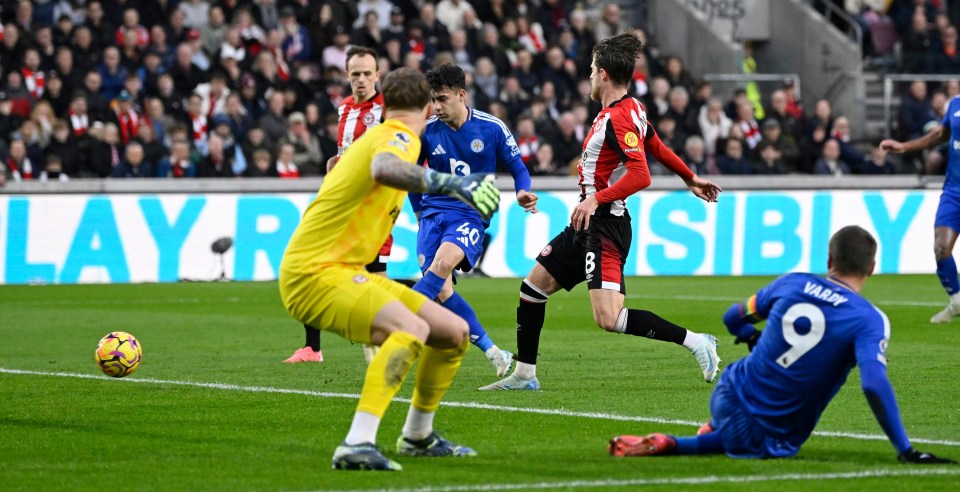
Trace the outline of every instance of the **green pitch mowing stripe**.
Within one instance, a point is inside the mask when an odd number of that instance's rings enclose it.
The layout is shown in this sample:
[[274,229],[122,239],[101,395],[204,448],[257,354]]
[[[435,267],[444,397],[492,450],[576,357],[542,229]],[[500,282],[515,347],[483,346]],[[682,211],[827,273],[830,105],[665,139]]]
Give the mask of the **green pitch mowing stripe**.
[[[47,372],[11,369],[0,367],[0,374],[23,375],[91,379],[109,383],[117,382],[187,386],[201,388],[259,393],[269,393],[288,394],[326,398],[335,398],[358,399],[360,394],[338,393],[257,386],[243,386],[231,384],[137,378],[111,379],[99,375],[57,372]],[[473,402],[443,401],[440,406],[448,407],[513,412],[619,421],[627,421],[699,427],[703,423],[691,421],[654,417],[621,415],[601,412],[579,412],[557,409],[504,406]],[[814,431],[814,435],[828,437],[886,441],[887,437],[883,435],[840,432]],[[932,444],[948,446],[960,446],[960,441],[915,438],[911,438],[911,443]],[[393,402],[410,403],[409,398],[393,398]]]
[[523,483],[492,483],[435,487],[374,489],[349,489],[329,492],[365,492],[375,490],[384,490],[388,492],[460,492],[483,491],[527,490],[628,487],[665,485],[706,485],[722,483],[738,484],[743,483],[833,480],[844,480],[872,478],[930,476],[960,475],[960,470],[945,468],[913,469],[883,469],[844,473],[761,475],[731,476],[722,477],[718,476],[677,477],[676,478],[578,481]]

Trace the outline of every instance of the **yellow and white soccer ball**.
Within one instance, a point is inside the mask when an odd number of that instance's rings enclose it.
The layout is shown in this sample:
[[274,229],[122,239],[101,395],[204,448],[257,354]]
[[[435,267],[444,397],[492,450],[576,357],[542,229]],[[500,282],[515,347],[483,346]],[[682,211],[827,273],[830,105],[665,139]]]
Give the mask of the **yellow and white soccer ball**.
[[133,372],[139,367],[142,357],[142,348],[138,340],[132,335],[126,332],[118,331],[107,334],[99,341],[95,353],[95,360],[102,371],[109,376],[117,378],[126,376]]

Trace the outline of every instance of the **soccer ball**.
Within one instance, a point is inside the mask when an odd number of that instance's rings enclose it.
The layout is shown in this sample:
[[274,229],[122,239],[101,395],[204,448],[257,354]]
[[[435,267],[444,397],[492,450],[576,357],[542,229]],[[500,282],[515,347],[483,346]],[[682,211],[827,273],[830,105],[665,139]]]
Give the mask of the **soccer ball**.
[[142,348],[139,342],[133,335],[120,331],[107,334],[100,340],[95,351],[95,360],[102,372],[112,377],[118,378],[126,376],[133,372],[139,367],[142,357]]

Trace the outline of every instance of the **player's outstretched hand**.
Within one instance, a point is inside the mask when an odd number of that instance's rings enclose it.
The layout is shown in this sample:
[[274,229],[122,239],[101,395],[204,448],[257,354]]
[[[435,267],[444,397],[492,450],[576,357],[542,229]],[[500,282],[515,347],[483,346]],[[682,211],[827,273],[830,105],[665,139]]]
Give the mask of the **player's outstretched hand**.
[[759,330],[755,330],[748,335],[742,336],[736,338],[734,343],[737,345],[742,343],[746,343],[750,352],[754,349],[755,345],[757,344],[762,332]]
[[914,464],[957,464],[956,461],[946,458],[939,457],[931,453],[920,452],[911,447],[911,448],[899,455],[898,460],[903,463]]
[[495,175],[488,173],[475,174],[462,177],[450,174],[437,172],[428,169],[424,176],[427,184],[427,192],[432,193],[444,194],[459,199],[478,211],[484,220],[489,220],[497,210],[499,205],[499,191],[493,183]]
[[516,195],[518,204],[524,208],[525,212],[536,213],[539,211],[536,207],[538,197],[535,193],[521,190]]
[[687,185],[694,194],[700,198],[708,202],[718,202],[719,193],[723,191],[721,187],[710,181],[695,175],[693,178],[686,182]]
[[881,149],[894,154],[899,154],[903,153],[903,145],[901,142],[891,139],[886,139],[880,142],[879,148]]

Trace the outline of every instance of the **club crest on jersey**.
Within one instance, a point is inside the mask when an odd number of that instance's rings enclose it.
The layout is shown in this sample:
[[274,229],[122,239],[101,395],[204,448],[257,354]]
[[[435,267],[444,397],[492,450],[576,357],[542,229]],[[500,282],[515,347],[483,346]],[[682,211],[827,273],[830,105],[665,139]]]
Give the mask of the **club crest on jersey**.
[[395,137],[399,140],[405,143],[410,143],[410,139],[408,135],[405,133],[401,132],[397,132],[396,134],[395,132]]
[[355,275],[352,280],[356,283],[359,284],[364,283],[368,281],[367,277],[363,275]]
[[544,247],[540,253],[540,255],[545,257],[552,253],[552,246],[548,244]]
[[624,135],[624,142],[627,146],[632,147],[636,147],[639,142],[638,136],[633,132],[629,132]]
[[425,255],[423,254],[419,254],[417,258],[418,263],[420,267],[423,267],[425,263]]
[[476,153],[481,153],[484,149],[484,143],[479,139],[475,139],[471,142],[470,146],[472,151]]
[[375,118],[374,114],[372,112],[368,112],[363,116],[363,120],[362,120],[364,124],[369,126],[370,125],[374,122]]

